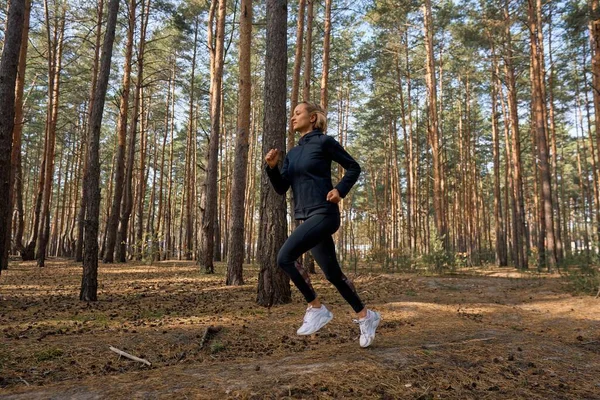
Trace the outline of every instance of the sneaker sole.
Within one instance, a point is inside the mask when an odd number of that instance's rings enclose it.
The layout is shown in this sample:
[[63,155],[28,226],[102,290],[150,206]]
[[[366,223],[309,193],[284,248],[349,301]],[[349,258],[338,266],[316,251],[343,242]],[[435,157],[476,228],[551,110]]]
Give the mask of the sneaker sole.
[[328,315],[320,320],[320,325],[314,330],[307,333],[298,333],[297,331],[297,335],[302,336],[307,336],[316,333],[328,323],[332,320],[333,316],[334,315],[330,312],[329,311]]

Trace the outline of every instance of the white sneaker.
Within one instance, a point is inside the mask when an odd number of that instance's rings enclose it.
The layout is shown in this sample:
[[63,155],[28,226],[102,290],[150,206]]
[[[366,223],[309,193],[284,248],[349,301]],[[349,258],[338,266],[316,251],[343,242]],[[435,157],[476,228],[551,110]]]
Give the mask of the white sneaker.
[[365,348],[371,345],[374,339],[375,335],[376,329],[380,323],[381,317],[380,313],[368,309],[366,317],[358,320],[354,320],[355,323],[359,324],[361,333],[359,342],[361,347]]
[[309,305],[307,309],[304,317],[303,324],[297,331],[297,335],[310,335],[316,332],[329,322],[333,318],[333,314],[323,305],[319,308],[315,308]]

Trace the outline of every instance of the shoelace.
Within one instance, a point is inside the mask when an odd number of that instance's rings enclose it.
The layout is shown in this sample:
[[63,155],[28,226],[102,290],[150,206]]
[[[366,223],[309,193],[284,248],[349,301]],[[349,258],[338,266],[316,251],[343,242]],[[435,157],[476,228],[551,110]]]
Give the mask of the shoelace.
[[364,330],[366,329],[366,324],[367,320],[366,318],[362,321],[358,319],[353,319],[353,322],[359,325],[361,332],[361,334],[365,334]]

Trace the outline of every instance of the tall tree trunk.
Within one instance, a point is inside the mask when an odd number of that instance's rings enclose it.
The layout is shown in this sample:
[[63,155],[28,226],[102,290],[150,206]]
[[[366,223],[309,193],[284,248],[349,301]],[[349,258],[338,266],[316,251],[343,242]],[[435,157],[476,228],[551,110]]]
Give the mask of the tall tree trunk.
[[[24,121],[23,112],[24,94],[25,78],[28,43],[31,0],[25,0],[24,16],[16,84],[15,93],[15,109],[14,126],[12,134],[11,164],[9,186],[9,201],[8,205],[9,213],[9,219],[15,204],[15,199],[17,199],[17,215],[15,241],[16,241],[16,250],[20,252],[23,250],[22,235],[24,224],[22,197],[21,150],[22,136]],[[11,245],[10,234],[6,235],[5,255],[0,254],[0,258],[7,257]],[[0,270],[4,267],[2,261],[0,261]]]
[[139,167],[138,184],[136,192],[137,199],[136,204],[136,221],[134,238],[135,242],[134,251],[134,256],[136,260],[141,261],[145,252],[145,245],[146,241],[143,235],[144,231],[144,217],[145,201],[148,175],[147,168],[149,169],[150,161],[146,162],[148,152],[149,134],[149,118],[150,102],[151,96],[144,97],[145,90],[142,88],[142,104],[141,109],[142,119],[140,129],[141,142],[140,146]]
[[[299,89],[300,73],[302,64],[303,44],[304,20],[306,0],[299,0],[298,10],[296,38],[296,42],[292,83],[291,97],[290,100],[291,108],[290,115],[292,114],[298,103]],[[294,132],[291,117],[289,121],[287,148],[288,152],[295,144],[295,130]]]
[[239,60],[239,92],[237,133],[235,155],[234,174],[232,186],[231,205],[231,214],[229,244],[228,263],[226,285],[243,285],[243,271],[242,266],[244,258],[244,231],[245,197],[249,142],[251,94],[251,42],[253,13],[252,6],[252,0],[242,0],[240,21]]
[[307,12],[306,33],[305,37],[306,41],[304,59],[304,69],[303,90],[302,101],[311,101],[311,92],[312,70],[312,38],[313,30],[314,8],[314,0],[306,0],[307,4]]
[[106,228],[107,236],[103,260],[104,263],[110,263],[114,262],[114,256],[120,212],[121,203],[123,195],[123,186],[125,167],[127,124],[128,117],[133,48],[137,0],[131,0],[129,6],[129,13],[127,39],[125,50],[122,85],[117,130],[118,144],[116,158],[116,166],[114,176],[114,195],[112,201],[110,213]]
[[[51,213],[50,202],[52,195],[52,191],[54,172],[56,133],[61,78],[60,77],[62,68],[62,58],[65,27],[65,17],[66,11],[63,5],[62,14],[59,18],[55,15],[55,22],[53,39],[50,39],[50,19],[47,0],[44,2],[46,13],[46,25],[48,37],[48,46],[53,49],[49,52],[48,63],[48,71],[49,75],[48,86],[48,99],[47,108],[46,131],[47,148],[44,156],[45,160],[45,170],[44,187],[42,201],[41,213],[36,252],[37,263],[38,267],[44,267],[46,254],[46,250],[49,240],[50,226],[50,215]],[[55,9],[55,13],[59,11]]]
[[[74,236],[75,227],[80,225],[79,214],[81,212],[80,205],[81,196],[79,196],[83,175],[83,170],[84,160],[86,154],[85,149],[86,144],[80,140],[80,144],[77,153],[77,169],[75,179],[74,198],[74,202],[72,210],[73,216],[69,230],[67,239],[69,248],[68,252],[72,257],[76,257],[77,245],[77,241]],[[84,103],[83,110],[78,119],[76,132],[80,138],[84,138],[86,134],[82,132],[85,122],[83,121],[87,119],[87,111]],[[82,261],[82,253],[79,260]]]
[[511,25],[508,8],[508,0],[507,0],[504,7],[505,29],[505,34],[504,41],[505,45],[504,64],[506,84],[508,91],[508,105],[510,116],[511,138],[511,163],[513,195],[513,200],[515,207],[515,211],[513,221],[513,246],[515,254],[515,264],[517,268],[524,269],[528,268],[527,241],[528,235],[526,226],[523,187],[520,137],[518,120],[519,121],[517,105],[517,94],[515,73],[513,63],[512,39],[510,29]]
[[[174,84],[174,66],[168,82],[167,93],[165,107],[165,119],[163,139],[161,150],[161,155],[160,174],[158,198],[159,198],[156,231],[156,239],[158,243],[158,259],[162,260],[165,253],[164,248],[164,243],[166,243],[166,236],[161,234],[163,233],[166,222],[166,211],[165,209],[169,207],[169,203],[165,206],[164,196],[165,158],[167,139],[169,135],[169,124],[173,114],[170,113],[171,101],[171,89]],[[163,219],[165,219],[165,223],[163,223]],[[161,247],[161,241],[163,244]],[[166,181],[168,182],[170,178]]]
[[[292,115],[298,103],[300,80],[300,74],[302,65],[303,53],[304,22],[306,5],[306,0],[299,0],[298,5],[297,27],[296,34],[296,41],[294,63],[292,81],[292,85],[290,101],[290,111],[289,115]],[[293,127],[292,119],[290,116],[289,121],[287,144],[287,151],[294,147],[296,142],[296,133]],[[293,196],[288,195],[288,208],[290,215],[293,215],[294,209],[294,203]],[[301,222],[294,220],[291,227],[297,227]]]
[[220,132],[221,95],[222,87],[224,56],[224,43],[226,8],[226,0],[219,0],[217,22],[216,37],[214,55],[214,67],[211,82],[211,130],[209,142],[209,150],[207,154],[206,166],[205,191],[205,208],[202,217],[202,232],[199,262],[204,269],[206,273],[214,273],[214,267],[213,263],[214,251],[215,229],[215,221],[217,214],[217,185],[218,155]]
[[406,111],[404,111],[405,107],[401,106],[403,111],[407,116],[407,121],[403,119],[403,124],[408,130],[407,134],[408,144],[407,148],[408,156],[408,170],[407,177],[410,177],[410,182],[407,178],[407,194],[408,210],[410,213],[408,226],[411,254],[413,254],[417,249],[418,204],[419,199],[417,187],[418,173],[418,157],[415,157],[415,147],[418,149],[418,142],[415,146],[415,140],[413,132],[412,107],[412,87],[409,58],[408,30],[404,30],[404,42],[406,73],[406,90],[407,96],[406,101]]
[[587,210],[588,206],[586,205],[588,196],[587,195],[584,182],[588,183],[582,171],[582,163],[581,159],[580,152],[579,138],[577,138],[577,151],[576,155],[577,161],[577,166],[579,185],[580,194],[581,212],[581,216],[580,218],[583,222],[583,240],[588,261],[589,263],[590,251],[590,241],[588,233],[588,214]]
[[[116,156],[118,144],[117,139],[115,142],[114,147],[112,153],[112,157],[111,166],[109,172],[109,179],[107,185],[107,189],[106,198],[109,199],[113,197],[113,190],[114,182],[113,177],[116,166]],[[104,214],[104,226],[100,249],[99,258],[103,259],[106,248],[107,225],[110,214],[110,210],[111,206],[110,201],[106,200],[104,205],[105,209]]]
[[[266,0],[266,42],[264,102],[262,158],[270,148],[285,149],[286,110],[285,106],[286,102],[287,44],[287,0]],[[276,261],[278,252],[285,240],[287,231],[285,197],[277,194],[272,188],[264,168],[261,174],[260,207],[260,219],[258,245],[258,255],[260,268],[258,284],[257,303],[269,307],[274,304],[287,303],[291,301],[291,293],[288,276],[279,268]]]
[[192,184],[193,159],[193,153],[192,149],[195,142],[194,117],[195,85],[195,75],[199,22],[198,16],[195,20],[194,31],[194,42],[192,54],[192,65],[190,85],[189,116],[186,143],[185,173],[184,182],[187,182],[184,187],[185,199],[185,232],[186,234],[184,244],[185,260],[191,260],[193,256],[193,234],[194,230],[193,205],[193,189],[195,185]]
[[142,260],[145,249],[145,240],[143,236],[144,228],[144,220],[143,216],[147,184],[147,173],[146,168],[149,168],[150,162],[146,163],[146,158],[148,151],[149,136],[148,129],[152,95],[145,96],[144,73],[144,59],[146,39],[146,35],[150,12],[150,0],[142,1],[140,37],[138,62],[138,83],[142,86],[141,99],[141,113],[142,117],[140,133],[141,138],[139,164],[140,162],[137,193],[138,200],[136,203],[137,208],[136,212],[135,241],[134,251],[136,260]]
[[[590,0],[591,10],[590,33],[592,56],[591,66],[592,80],[592,87],[594,110],[594,123],[596,135],[596,147],[600,152],[600,4],[599,0]],[[598,236],[595,240],[600,244],[600,216],[596,220]],[[600,211],[596,213],[600,215]],[[598,166],[600,169],[600,164]]]
[[542,69],[540,64],[540,60],[543,56],[536,32],[542,29],[541,25],[538,25],[535,8],[541,8],[541,0],[528,0],[529,10],[528,16],[531,39],[530,43],[532,55],[531,57],[533,73],[532,77],[533,85],[533,102],[535,113],[535,119],[538,153],[540,166],[541,190],[542,196],[541,201],[543,208],[548,266],[548,270],[553,270],[557,265],[554,232],[554,213],[552,201],[552,192],[550,166],[548,159],[548,148],[546,128],[546,122],[544,118],[544,93],[543,88],[544,82]]
[[[304,59],[303,93],[302,98],[303,101],[312,101],[311,94],[312,72],[313,67],[312,52],[313,20],[314,20],[314,0],[306,0],[307,4],[307,11],[306,34],[305,39],[306,39]],[[303,258],[303,263],[305,270],[309,271],[309,273],[315,273],[315,261],[310,252],[306,252]],[[298,222],[295,222],[297,227]]]
[[[556,219],[555,230],[557,263],[560,265],[564,259],[563,240],[562,236],[561,207],[558,195],[558,180],[559,178],[557,164],[558,164],[557,147],[557,132],[555,120],[554,93],[554,66],[552,48],[552,10],[549,17],[548,34],[548,40],[549,46],[548,51],[550,66],[550,72],[548,82],[548,101],[550,124],[551,150],[551,163],[553,179],[552,184],[553,203],[556,210]],[[589,136],[592,153],[592,164],[594,180],[594,190],[596,202],[594,203],[598,206],[597,173],[595,160],[593,140],[591,136]],[[597,218],[600,217],[600,213],[596,212]],[[597,225],[600,226],[600,218]]]
[[[127,150],[128,154],[127,158],[123,197],[121,204],[119,227],[117,237],[117,244],[116,255],[117,261],[122,263],[126,262],[127,256],[127,246],[132,244],[128,240],[130,218],[133,210],[133,172],[135,160],[135,156],[136,138],[138,122],[140,115],[140,106],[142,94],[144,58],[145,36],[147,22],[142,17],[139,43],[138,47],[137,74],[135,88],[135,94],[131,122],[129,126],[129,141]],[[142,2],[142,16],[149,8],[149,0],[145,6]]]
[[[66,147],[62,149],[64,150],[60,152],[60,156],[58,164],[58,172],[57,174],[58,180],[56,184],[56,206],[54,211],[54,215],[51,232],[48,238],[47,245],[47,251],[50,255],[54,253],[54,244],[57,233],[59,217],[59,212],[61,203],[60,201],[61,197],[60,195],[62,182],[63,172],[63,162],[65,154],[67,151]],[[49,210],[49,214],[52,212]]]
[[[152,166],[153,173],[152,176],[151,192],[149,201],[147,218],[145,232],[146,256],[152,264],[156,257],[156,243],[155,228],[156,206],[156,191],[157,193],[156,181],[158,169],[158,134],[155,126],[153,126],[152,132],[153,130],[154,141],[153,145]],[[150,169],[150,158],[148,161],[148,176]],[[149,104],[148,109],[151,109]],[[148,177],[145,179],[149,179],[149,175]]]
[[429,120],[428,125],[428,139],[432,154],[433,168],[434,202],[434,216],[438,239],[442,241],[442,244],[445,249],[447,238],[444,211],[443,174],[442,156],[441,151],[436,87],[435,64],[433,50],[433,26],[431,10],[431,0],[426,0],[423,7],[426,56],[426,80],[428,99]]
[[507,256],[505,227],[505,223],[503,215],[501,194],[500,185],[500,146],[498,120],[497,101],[498,92],[497,85],[498,80],[496,75],[497,67],[497,61],[494,48],[492,48],[493,57],[492,74],[492,97],[491,101],[492,109],[492,131],[494,174],[494,208],[496,245],[495,243],[496,263],[500,266],[507,266]]
[[328,103],[328,82],[330,61],[331,23],[331,0],[325,0],[325,15],[324,38],[323,43],[322,76],[321,81],[320,102],[321,106],[327,115]]
[[[88,166],[88,150],[86,146],[88,141],[87,134],[89,123],[89,118],[91,118],[91,111],[94,101],[100,61],[100,47],[102,36],[103,5],[103,0],[100,0],[98,6],[97,17],[96,34],[95,51],[92,72],[92,78],[90,88],[89,104],[86,112],[88,124],[83,124],[82,135],[82,142],[86,144],[83,147],[83,175],[87,174]],[[85,211],[87,207],[86,202],[88,197],[86,184],[82,184],[82,193],[80,206],[78,216],[78,236],[76,241],[75,256],[77,262],[83,261],[84,224],[85,218]]]
[[25,1],[18,1],[12,0],[9,5],[0,64],[0,112],[0,271],[8,267],[8,250],[7,246],[9,242],[11,223],[9,203],[11,164],[11,150],[13,134],[13,130],[15,123],[15,90],[25,15]]
[[108,17],[102,52],[101,62],[93,106],[90,116],[90,121],[88,139],[88,169],[84,179],[84,185],[88,186],[87,193],[89,197],[86,209],[85,238],[82,282],[79,298],[83,301],[97,301],[98,239],[100,200],[100,186],[99,143],[102,117],[108,84],[117,17],[119,5],[119,0],[110,0],[108,8]]
[[175,83],[174,79],[176,71],[176,60],[173,60],[172,73],[173,83],[171,101],[171,116],[172,116],[169,130],[170,132],[169,161],[168,183],[165,218],[164,255],[163,259],[170,259],[174,254],[173,247],[172,223],[175,218],[174,212],[175,206],[175,202],[172,198],[173,190],[174,149],[175,111]]

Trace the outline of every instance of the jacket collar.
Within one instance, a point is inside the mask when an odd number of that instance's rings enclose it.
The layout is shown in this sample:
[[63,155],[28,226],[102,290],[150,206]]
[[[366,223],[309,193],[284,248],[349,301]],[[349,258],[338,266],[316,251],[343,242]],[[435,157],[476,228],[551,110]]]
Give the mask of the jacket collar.
[[311,138],[318,135],[323,134],[323,132],[319,130],[314,130],[310,132],[301,137],[298,143],[300,145],[302,145],[311,140],[309,139]]

